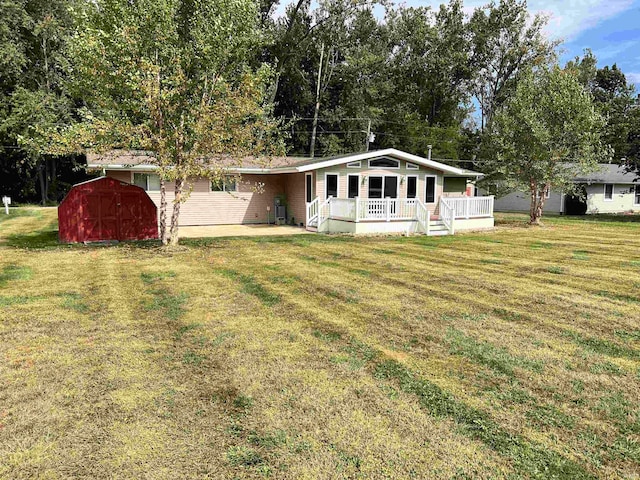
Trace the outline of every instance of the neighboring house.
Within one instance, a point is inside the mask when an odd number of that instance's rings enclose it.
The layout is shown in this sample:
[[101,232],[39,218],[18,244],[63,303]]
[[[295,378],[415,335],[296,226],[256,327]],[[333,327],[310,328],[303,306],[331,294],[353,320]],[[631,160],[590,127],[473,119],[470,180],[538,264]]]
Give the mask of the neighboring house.
[[[241,167],[230,167],[225,181],[215,185],[206,178],[194,178],[189,181],[193,186],[189,199],[181,206],[180,225],[202,225],[272,223],[279,221],[321,232],[374,233],[393,232],[414,232],[432,234],[445,234],[460,231],[493,228],[493,197],[467,197],[468,185],[483,174],[458,168],[393,149],[377,151],[317,159],[289,157],[272,158],[268,167],[247,159]],[[143,187],[155,203],[160,205],[159,178],[150,156],[133,152],[111,152],[106,156],[88,155],[88,166],[110,177]],[[168,203],[173,200],[173,183],[166,185]]]
[[[624,167],[614,164],[600,164],[597,172],[590,174],[582,174],[575,177],[573,182],[577,184],[582,191],[582,195],[578,197],[551,190],[546,199],[544,209],[546,213],[571,214],[583,214],[640,212],[640,183],[634,181],[637,176],[633,173],[627,173]],[[530,211],[530,194],[523,192],[513,192],[507,195],[495,199],[495,211]]]

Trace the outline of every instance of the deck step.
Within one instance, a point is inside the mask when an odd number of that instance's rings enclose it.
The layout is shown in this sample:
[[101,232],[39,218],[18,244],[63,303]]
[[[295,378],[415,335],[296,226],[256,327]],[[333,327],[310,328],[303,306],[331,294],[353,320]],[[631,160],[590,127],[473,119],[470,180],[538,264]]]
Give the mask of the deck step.
[[317,226],[313,225],[307,225],[306,228],[306,230],[312,232],[316,232],[318,231]]
[[429,236],[441,236],[448,235],[450,234],[448,230],[430,230],[429,232]]

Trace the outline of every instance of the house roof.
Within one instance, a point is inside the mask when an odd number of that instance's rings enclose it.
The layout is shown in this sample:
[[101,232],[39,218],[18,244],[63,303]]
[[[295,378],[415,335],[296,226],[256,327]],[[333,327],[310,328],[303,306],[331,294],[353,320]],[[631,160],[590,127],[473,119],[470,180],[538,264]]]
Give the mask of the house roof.
[[576,183],[584,183],[595,184],[601,183],[622,184],[632,184],[638,175],[633,172],[627,172],[624,165],[612,164],[607,163],[605,164],[598,164],[599,168],[595,172],[589,173],[581,173],[577,174],[573,181]]
[[[469,177],[481,177],[482,173],[455,167],[426,158],[414,155],[394,149],[383,149],[383,150],[346,154],[321,158],[297,157],[274,157],[266,158],[246,157],[240,160],[230,156],[222,156],[216,159],[216,162],[233,172],[244,173],[261,173],[265,174],[305,172],[328,167],[384,156],[388,156],[407,161],[441,171],[447,175]],[[87,153],[88,168],[98,168],[110,170],[147,171],[157,169],[152,152],[115,150],[105,153]]]

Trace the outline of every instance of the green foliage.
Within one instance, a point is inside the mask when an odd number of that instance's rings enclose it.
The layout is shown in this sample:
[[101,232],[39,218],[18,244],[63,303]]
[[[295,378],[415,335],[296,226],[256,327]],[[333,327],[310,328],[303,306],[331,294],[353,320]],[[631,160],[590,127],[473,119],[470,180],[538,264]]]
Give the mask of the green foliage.
[[577,174],[594,171],[598,162],[608,159],[609,151],[602,141],[602,131],[606,122],[594,106],[591,94],[580,84],[577,74],[571,70],[563,70],[556,66],[548,67],[542,66],[524,73],[513,95],[495,116],[490,128],[490,152],[484,168],[493,174],[493,180],[510,189],[526,191],[531,194],[531,223],[538,223],[543,212],[546,193],[551,189],[566,191],[573,185],[571,181]]
[[189,297],[187,293],[183,292],[176,294],[172,293],[168,288],[158,288],[157,289],[151,290],[152,298],[143,303],[144,309],[147,311],[159,311],[167,318],[174,321],[178,320],[184,313],[185,309],[185,305]]

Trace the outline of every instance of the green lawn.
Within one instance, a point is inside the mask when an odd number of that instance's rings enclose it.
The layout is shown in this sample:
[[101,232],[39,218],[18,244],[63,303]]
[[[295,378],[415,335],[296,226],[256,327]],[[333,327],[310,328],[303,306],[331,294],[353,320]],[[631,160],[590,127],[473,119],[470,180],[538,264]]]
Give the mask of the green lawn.
[[637,478],[640,463],[640,223],[630,218],[549,218],[543,228],[527,228],[521,215],[502,216],[495,232],[448,237],[372,238],[306,236],[192,240],[169,252],[151,244],[123,244],[115,247],[57,246],[54,209],[30,210],[0,221],[0,478],[309,478]]

